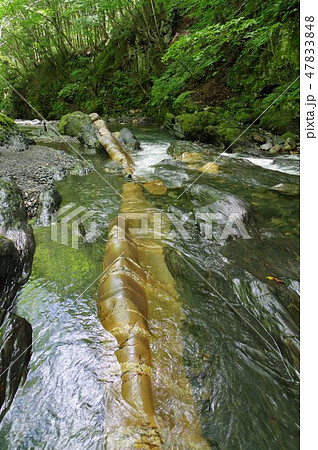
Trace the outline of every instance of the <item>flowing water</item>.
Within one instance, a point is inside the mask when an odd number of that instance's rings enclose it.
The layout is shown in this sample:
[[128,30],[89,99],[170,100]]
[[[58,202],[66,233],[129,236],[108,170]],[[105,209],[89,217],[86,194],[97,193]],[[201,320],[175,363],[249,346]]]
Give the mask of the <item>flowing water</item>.
[[[155,207],[180,219],[185,214],[190,215],[184,226],[187,232],[187,238],[177,233],[166,238],[165,259],[176,283],[183,309],[182,335],[185,367],[199,411],[204,436],[213,448],[228,449],[277,450],[298,448],[298,379],[296,371],[298,334],[298,197],[293,191],[272,189],[275,185],[296,186],[299,182],[295,157],[252,161],[237,154],[218,161],[223,168],[218,176],[204,174],[191,186],[199,172],[171,159],[165,154],[172,137],[149,126],[133,130],[142,142],[142,150],[135,151],[136,176],[141,180],[160,178],[170,187],[167,195],[162,197],[146,196]],[[0,449],[23,449],[82,450],[103,448],[107,398],[111,395],[112,368],[116,363],[114,338],[102,328],[96,312],[97,279],[100,275],[108,227],[119,211],[120,197],[94,172],[85,176],[70,176],[56,184],[63,199],[62,207],[71,203],[89,210],[96,225],[96,237],[89,242],[79,244],[79,249],[52,240],[50,227],[34,228],[37,246],[31,279],[19,294],[17,311],[32,324],[34,336],[33,353],[27,381],[19,391],[1,425]],[[245,223],[250,239],[207,240],[195,215],[209,213],[214,201],[232,202],[232,194],[250,208]],[[119,193],[125,180],[103,155],[87,157]],[[167,448],[181,448],[176,445]]]

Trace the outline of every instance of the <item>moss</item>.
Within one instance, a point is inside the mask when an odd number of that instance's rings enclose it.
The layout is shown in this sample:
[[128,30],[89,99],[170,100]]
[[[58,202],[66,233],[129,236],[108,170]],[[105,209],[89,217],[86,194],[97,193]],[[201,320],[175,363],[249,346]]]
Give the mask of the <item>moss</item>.
[[218,137],[215,129],[215,125],[220,121],[216,114],[208,111],[203,111],[201,112],[197,112],[193,114],[186,114],[180,115],[176,117],[176,122],[183,134],[185,139],[194,140],[198,140],[203,142],[212,143],[218,143]]
[[240,129],[234,125],[233,126],[228,124],[228,123],[223,122],[222,124],[217,127],[217,132],[221,140],[225,145],[229,145],[233,143],[240,135],[242,133],[241,129]]
[[285,133],[281,136],[281,137],[283,141],[285,141],[290,138],[291,139],[296,140],[294,141],[299,141],[299,136],[296,134],[291,132],[287,132]]
[[76,111],[71,113],[67,114],[61,118],[58,129],[60,133],[78,138],[82,144],[90,148],[99,149],[100,146],[97,135],[97,131],[91,120],[89,116],[80,111]]
[[279,108],[275,110],[269,111],[261,118],[260,123],[261,127],[274,133],[279,134],[283,134],[291,130],[296,131],[294,132],[299,133],[299,118],[295,116],[294,111],[282,110]]
[[0,113],[0,144],[13,132],[17,132],[17,127],[14,121],[10,118],[5,115]]
[[170,113],[166,113],[163,124],[164,128],[171,129],[172,129],[174,124],[175,124],[175,117],[174,115]]
[[258,116],[257,112],[255,111],[251,108],[240,108],[242,109],[238,109],[235,114],[235,119],[239,122],[246,124],[252,123]]

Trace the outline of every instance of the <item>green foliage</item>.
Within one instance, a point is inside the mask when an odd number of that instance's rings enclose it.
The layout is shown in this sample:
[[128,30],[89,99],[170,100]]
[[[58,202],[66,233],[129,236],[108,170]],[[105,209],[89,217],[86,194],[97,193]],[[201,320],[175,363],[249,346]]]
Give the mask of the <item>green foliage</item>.
[[[33,4],[25,0],[3,0],[0,10],[1,37],[3,41],[0,59],[0,71],[43,116],[54,119],[75,110],[108,114],[146,107],[150,113],[163,121],[167,112],[179,115],[201,111],[207,106],[226,106],[224,118],[250,124],[299,73],[299,8],[297,0],[227,0],[101,0],[97,3],[90,0],[40,0]],[[299,114],[298,97],[288,90],[274,106],[261,120],[261,124],[277,132],[286,131],[288,127],[296,127]],[[34,117],[34,113],[0,80],[0,89],[3,93],[0,103],[0,110],[21,117]],[[204,87],[210,83],[217,90],[223,91],[204,97]],[[220,103],[229,97],[245,99],[240,105]]]

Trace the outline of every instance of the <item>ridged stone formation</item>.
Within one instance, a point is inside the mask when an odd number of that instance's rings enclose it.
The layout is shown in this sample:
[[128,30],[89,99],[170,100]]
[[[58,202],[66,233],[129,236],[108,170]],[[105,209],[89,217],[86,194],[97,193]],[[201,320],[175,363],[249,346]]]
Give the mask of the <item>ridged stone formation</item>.
[[[118,345],[116,353],[121,372],[121,387],[116,397],[122,396],[119,409],[113,406],[114,414],[107,423],[106,436],[106,448],[125,450],[138,448],[147,449],[172,448],[195,449],[206,449],[211,448],[202,437],[198,414],[192,396],[191,387],[186,375],[182,359],[182,338],[180,332],[182,312],[174,281],[164,261],[163,242],[157,237],[160,213],[145,200],[141,186],[133,182],[123,185],[123,200],[118,220],[111,225],[104,261],[105,272],[101,280],[98,297],[99,317],[105,329],[115,337]],[[140,228],[141,220],[132,214],[148,214],[148,227],[141,234],[136,231]],[[161,232],[168,232],[169,226],[168,221],[162,220]]]

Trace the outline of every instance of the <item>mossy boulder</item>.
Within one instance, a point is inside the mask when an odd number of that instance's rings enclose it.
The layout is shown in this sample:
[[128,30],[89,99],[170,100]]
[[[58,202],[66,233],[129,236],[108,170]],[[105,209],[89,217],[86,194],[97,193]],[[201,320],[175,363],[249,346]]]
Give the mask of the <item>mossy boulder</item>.
[[192,140],[197,140],[203,142],[209,143],[213,143],[217,144],[219,140],[216,130],[214,127],[218,123],[218,119],[216,115],[211,112],[207,111],[203,111],[201,112],[197,112],[193,114],[186,114],[180,115],[176,117],[176,123],[181,129],[185,139]]
[[239,122],[245,125],[249,124],[256,120],[258,116],[257,112],[255,111],[251,108],[245,107],[246,108],[241,108],[237,110],[234,114],[235,114],[235,119]]
[[75,137],[88,149],[93,153],[97,151],[103,151],[98,139],[98,133],[89,115],[79,111],[77,111],[65,115],[62,117],[59,123],[58,129],[61,134],[70,136]]
[[0,113],[0,146],[9,147],[14,151],[25,151],[28,147],[28,138],[24,134],[20,132],[17,126],[13,120],[7,116]]
[[217,132],[220,139],[223,143],[227,146],[238,143],[237,139],[238,139],[242,132],[240,128],[239,128],[234,125],[224,122],[217,127]]
[[279,109],[273,110],[271,109],[265,113],[263,117],[260,120],[260,124],[262,128],[270,131],[276,134],[283,134],[287,132],[291,132],[294,134],[299,134],[300,125],[299,124],[299,119],[293,110],[286,109],[282,110],[278,108]]
[[166,116],[164,122],[164,128],[168,129],[173,134],[180,139],[195,141],[199,141],[212,144],[219,144],[219,139],[215,127],[220,121],[218,114],[210,111],[197,111],[194,113],[188,113],[175,116],[169,113]]

